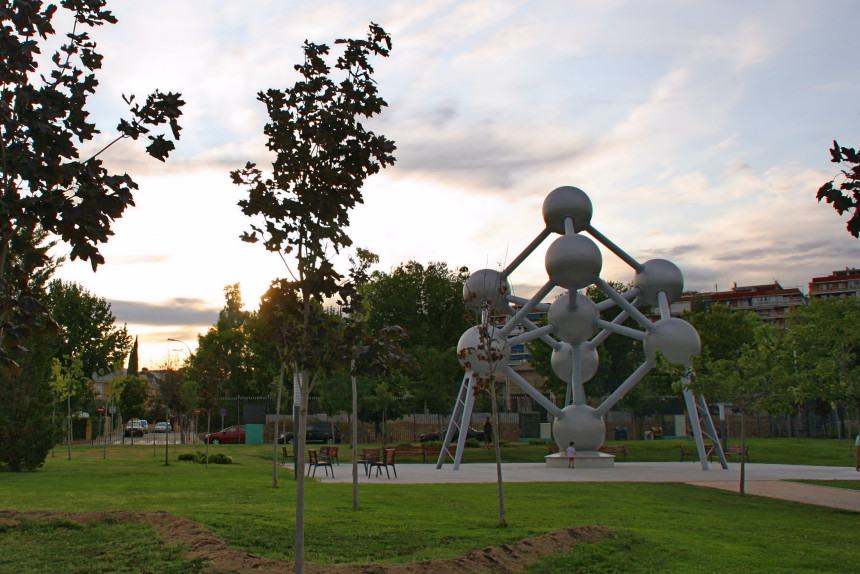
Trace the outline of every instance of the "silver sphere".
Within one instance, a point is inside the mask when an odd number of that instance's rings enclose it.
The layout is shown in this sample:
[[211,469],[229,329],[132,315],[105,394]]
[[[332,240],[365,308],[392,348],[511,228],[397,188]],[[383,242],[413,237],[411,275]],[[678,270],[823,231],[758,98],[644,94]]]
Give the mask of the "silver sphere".
[[[556,376],[563,381],[570,382],[572,377],[573,362],[572,355],[572,349],[571,344],[564,342],[559,349],[553,350],[551,357],[551,366]],[[592,379],[598,370],[599,364],[599,358],[598,351],[584,344],[581,348],[581,368],[582,382],[584,383]]]
[[647,334],[643,342],[644,349],[647,357],[651,360],[655,359],[657,350],[661,352],[667,360],[673,363],[690,366],[693,357],[698,356],[701,350],[701,344],[699,336],[695,328],[689,323],[681,319],[673,318],[667,318],[655,322],[655,329]]
[[565,235],[556,239],[547,250],[545,258],[545,266],[551,281],[556,285],[572,291],[584,288],[596,282],[599,278],[602,267],[602,256],[598,247],[592,240],[581,235]]
[[681,296],[684,286],[684,279],[681,270],[672,262],[662,259],[655,259],[647,262],[643,265],[644,269],[640,272],[636,273],[633,280],[633,285],[641,289],[641,299],[647,304],[653,306],[658,305],[658,291],[665,291],[670,304]]
[[595,415],[594,408],[587,405],[569,405],[563,409],[563,417],[555,419],[552,425],[553,437],[562,452],[572,440],[575,444],[577,451],[597,451],[605,439],[605,424],[603,418]]
[[458,359],[464,370],[473,372],[478,376],[484,376],[500,373],[509,363],[511,351],[507,337],[501,334],[500,329],[488,325],[488,332],[486,337],[481,336],[481,326],[475,326],[464,332],[457,345]]
[[559,234],[565,234],[564,221],[566,217],[572,217],[574,224],[574,230],[578,233],[589,226],[593,212],[592,204],[586,193],[578,188],[570,186],[565,186],[554,189],[545,199],[542,208],[543,217],[547,227],[552,231]]
[[[574,291],[560,295],[550,306],[547,316],[548,323],[555,326],[554,334],[563,341],[572,344],[582,343],[590,339],[597,330],[596,322],[599,317],[599,313],[594,302],[585,296]],[[570,296],[572,292],[575,296],[576,308],[570,309]]]
[[511,288],[507,279],[503,277],[501,272],[490,269],[484,269],[475,272],[464,282],[463,291],[463,301],[469,309],[476,312],[480,312],[485,301],[489,303],[492,311],[500,312],[509,306],[506,297],[511,293]]

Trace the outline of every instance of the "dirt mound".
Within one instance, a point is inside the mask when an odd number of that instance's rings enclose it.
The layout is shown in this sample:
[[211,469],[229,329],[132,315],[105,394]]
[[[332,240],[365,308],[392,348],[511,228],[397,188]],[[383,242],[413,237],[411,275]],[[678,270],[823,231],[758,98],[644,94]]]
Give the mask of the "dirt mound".
[[[305,571],[311,574],[429,574],[442,573],[463,574],[477,572],[507,573],[520,571],[543,556],[564,552],[576,545],[596,542],[613,533],[612,529],[597,524],[554,531],[539,537],[529,538],[516,543],[489,547],[468,553],[461,557],[449,559],[439,559],[407,564],[365,564],[331,565],[306,564]],[[212,532],[200,524],[183,517],[162,512],[128,512],[124,511],[67,513],[55,512],[30,512],[0,511],[0,524],[14,524],[23,519],[34,521],[69,520],[80,523],[97,522],[113,523],[144,522],[155,528],[164,542],[171,544],[182,544],[188,547],[189,556],[209,561],[213,571],[229,571],[271,574],[292,571],[292,563],[264,558],[230,548]]]

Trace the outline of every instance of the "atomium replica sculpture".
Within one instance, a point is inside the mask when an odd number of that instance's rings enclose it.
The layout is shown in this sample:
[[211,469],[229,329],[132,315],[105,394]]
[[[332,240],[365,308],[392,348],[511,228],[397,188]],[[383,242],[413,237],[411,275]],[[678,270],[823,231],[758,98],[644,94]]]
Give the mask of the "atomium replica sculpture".
[[[476,381],[503,373],[554,417],[552,425],[553,437],[562,452],[571,440],[577,445],[577,467],[589,457],[596,461],[592,466],[612,466],[613,457],[597,452],[605,438],[605,414],[655,366],[660,353],[670,362],[689,366],[692,358],[700,352],[700,339],[694,327],[682,319],[670,317],[670,305],[683,293],[684,279],[679,267],[662,258],[640,263],[591,226],[592,204],[586,193],[576,187],[566,186],[555,189],[544,200],[542,212],[546,227],[504,271],[485,269],[473,273],[464,283],[464,300],[470,309],[482,313],[482,323],[467,330],[458,342],[458,357],[466,372],[437,464],[441,469],[453,438],[468,426],[472,411]],[[642,340],[646,360],[597,407],[587,405],[584,384],[597,373],[599,362],[598,346],[612,334]],[[553,349],[551,362],[554,373],[568,384],[563,408],[558,407],[525,380],[509,366],[511,347],[539,338]],[[512,294],[508,276],[552,234],[560,234],[546,250],[545,265],[550,280],[530,299],[518,298]],[[727,467],[705,399],[689,391],[687,377],[682,377],[685,401],[702,468],[708,470],[702,433],[711,439],[723,469]],[[622,295],[600,278],[603,262],[598,245],[582,232],[587,233],[634,269],[633,287]],[[593,284],[608,296],[607,300],[596,304],[579,291]],[[527,318],[535,310],[547,312],[548,325],[540,328]],[[642,304],[657,307],[661,318],[653,322],[636,308]],[[622,310],[612,322],[600,320],[600,311],[616,305]],[[556,286],[567,291],[550,304],[542,302]],[[459,469],[465,441],[460,440],[454,458],[454,469]],[[490,323],[490,317],[508,317],[500,327]],[[621,325],[631,317],[643,330]]]

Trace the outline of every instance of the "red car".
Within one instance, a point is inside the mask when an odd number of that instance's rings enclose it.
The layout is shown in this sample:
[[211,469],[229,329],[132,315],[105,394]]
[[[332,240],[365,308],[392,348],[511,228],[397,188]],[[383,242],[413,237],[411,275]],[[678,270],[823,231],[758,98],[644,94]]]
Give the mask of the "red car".
[[215,444],[245,444],[246,429],[245,425],[235,425],[225,428],[218,432],[209,434],[204,438],[204,442]]

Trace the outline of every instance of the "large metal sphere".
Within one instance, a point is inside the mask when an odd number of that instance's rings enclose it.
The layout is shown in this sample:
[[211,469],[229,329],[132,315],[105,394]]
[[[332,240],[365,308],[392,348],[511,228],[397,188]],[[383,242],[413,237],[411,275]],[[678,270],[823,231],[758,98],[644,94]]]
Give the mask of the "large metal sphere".
[[[555,326],[554,334],[561,340],[571,344],[576,344],[588,341],[597,330],[596,322],[599,317],[599,313],[594,302],[587,297],[574,291],[563,294],[554,301],[550,307],[547,316],[548,323]],[[570,293],[574,293],[577,304],[575,308],[570,309]]]
[[605,424],[603,418],[595,415],[594,408],[587,405],[569,405],[563,409],[563,417],[555,419],[552,425],[553,437],[562,452],[573,440],[577,451],[597,451],[604,441],[605,435]]
[[464,332],[457,345],[458,358],[464,370],[473,372],[478,376],[484,376],[500,373],[509,362],[511,352],[507,337],[501,334],[499,329],[489,325],[486,337],[481,336],[481,326],[475,326]]
[[572,217],[574,224],[574,230],[578,233],[586,228],[590,223],[593,211],[591,202],[587,195],[581,189],[570,186],[563,186],[554,190],[545,198],[542,208],[543,217],[547,227],[553,232],[561,234],[565,233],[564,221],[566,217]]
[[662,259],[655,259],[647,262],[643,265],[644,269],[640,272],[636,273],[633,280],[633,285],[641,289],[641,299],[647,304],[653,306],[658,305],[658,291],[665,291],[670,304],[681,296],[684,286],[684,279],[681,270],[672,262]]
[[475,272],[464,282],[463,291],[464,304],[471,310],[479,313],[485,301],[489,302],[492,311],[499,312],[509,307],[506,297],[511,291],[510,284],[498,270],[484,269]]
[[[553,351],[551,357],[551,366],[556,376],[563,381],[570,382],[572,377],[573,362],[572,353],[572,346],[568,343],[564,342],[560,348]],[[593,378],[597,371],[599,366],[599,358],[598,351],[586,345],[581,345],[581,368],[582,382],[584,383]]]
[[602,256],[596,244],[588,238],[580,235],[565,235],[556,239],[547,250],[545,258],[545,266],[550,279],[555,285],[574,291],[584,288],[596,282],[599,278],[602,267]]
[[693,357],[698,356],[701,350],[701,344],[699,336],[695,328],[689,323],[681,319],[673,318],[666,318],[655,323],[655,329],[648,333],[643,342],[644,349],[647,357],[653,361],[656,356],[656,352],[660,351],[669,362],[690,366]]

